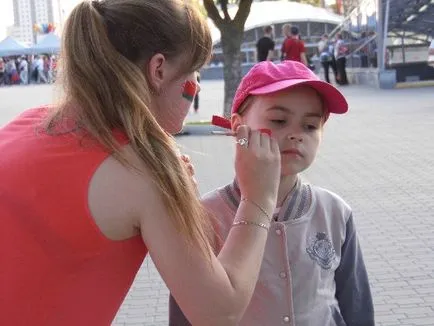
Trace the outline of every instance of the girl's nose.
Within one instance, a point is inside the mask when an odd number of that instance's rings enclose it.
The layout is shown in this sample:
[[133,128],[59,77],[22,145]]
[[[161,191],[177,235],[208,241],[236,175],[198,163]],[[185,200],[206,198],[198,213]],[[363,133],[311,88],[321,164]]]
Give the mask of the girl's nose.
[[292,134],[293,135],[288,135],[288,139],[290,139],[292,141],[298,142],[302,142],[302,137],[300,135],[296,135]]

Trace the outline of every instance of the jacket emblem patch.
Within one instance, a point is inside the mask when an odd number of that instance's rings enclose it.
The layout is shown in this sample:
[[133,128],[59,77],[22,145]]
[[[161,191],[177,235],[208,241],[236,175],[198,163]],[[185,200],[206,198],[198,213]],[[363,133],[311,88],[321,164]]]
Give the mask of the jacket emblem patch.
[[332,268],[336,262],[336,252],[330,240],[327,235],[323,232],[318,232],[315,237],[309,238],[308,241],[306,251],[311,259],[318,263],[322,268],[328,270]]

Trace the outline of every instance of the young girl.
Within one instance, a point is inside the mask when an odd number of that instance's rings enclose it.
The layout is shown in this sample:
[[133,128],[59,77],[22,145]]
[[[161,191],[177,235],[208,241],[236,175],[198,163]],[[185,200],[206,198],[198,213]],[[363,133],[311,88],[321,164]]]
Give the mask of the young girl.
[[[321,142],[324,126],[331,113],[342,114],[348,110],[347,102],[341,93],[328,83],[320,81],[305,65],[290,60],[277,65],[270,62],[262,62],[253,67],[240,84],[233,103],[231,122],[218,118],[214,120],[216,124],[234,130],[243,123],[254,129],[268,128],[279,145],[281,156],[281,174],[277,204],[272,217],[272,222],[259,277],[252,300],[240,324],[244,326],[266,326],[283,325],[306,326],[374,326],[373,306],[367,274],[357,236],[351,209],[339,196],[329,191],[301,181],[299,174],[308,168],[314,160]],[[205,205],[218,221],[215,227],[221,239],[226,239],[237,209],[242,202],[237,175],[233,183],[207,194],[203,199]],[[170,325],[189,325],[173,300],[171,300],[170,314]]]
[[225,244],[217,257],[212,253],[205,214],[185,165],[178,156],[176,143],[170,134],[179,132],[198,88],[194,72],[210,59],[212,40],[206,21],[188,0],[104,0],[82,2],[72,11],[63,31],[60,78],[63,88],[64,99],[54,106],[29,109],[0,130],[0,308],[0,325],[110,325],[148,251],[163,278],[189,319],[196,325],[237,325],[250,300],[257,279],[269,228],[268,216],[275,206],[280,168],[280,154],[275,140],[246,126],[237,127],[237,155],[235,164],[244,201],[238,209],[238,224],[230,231]]

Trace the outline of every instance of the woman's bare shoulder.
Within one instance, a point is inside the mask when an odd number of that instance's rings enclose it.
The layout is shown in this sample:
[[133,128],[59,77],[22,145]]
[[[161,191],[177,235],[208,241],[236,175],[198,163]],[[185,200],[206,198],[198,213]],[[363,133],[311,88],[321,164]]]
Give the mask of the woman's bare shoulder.
[[156,191],[155,186],[146,168],[130,146],[126,144],[121,151],[135,167],[123,164],[113,156],[110,156],[102,162],[95,172],[89,184],[88,199],[89,209],[94,220],[101,231],[108,238],[114,240],[122,240],[130,238],[139,234],[139,226],[137,222],[137,216],[144,201],[151,200],[156,196]]

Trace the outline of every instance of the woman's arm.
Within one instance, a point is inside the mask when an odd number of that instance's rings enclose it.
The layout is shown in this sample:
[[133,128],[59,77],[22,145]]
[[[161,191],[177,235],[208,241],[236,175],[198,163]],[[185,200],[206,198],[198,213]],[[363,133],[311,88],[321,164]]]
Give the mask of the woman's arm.
[[[197,248],[190,248],[186,245],[184,236],[177,231],[172,222],[173,218],[168,213],[150,176],[145,175],[142,180],[138,180],[136,194],[140,194],[136,201],[140,203],[138,221],[143,239],[157,268],[185,315],[193,325],[237,325],[249,303],[257,280],[268,233],[266,229],[253,225],[243,225],[232,228],[218,257],[211,253],[211,260],[207,261]],[[269,223],[264,213],[255,205],[257,204],[271,216],[275,203],[280,170],[280,158],[277,144],[267,136],[252,131],[248,148],[237,145],[236,164],[237,176],[243,197],[250,199],[242,202],[234,220],[245,220],[257,223]],[[248,131],[244,130],[244,137],[248,137]]]

